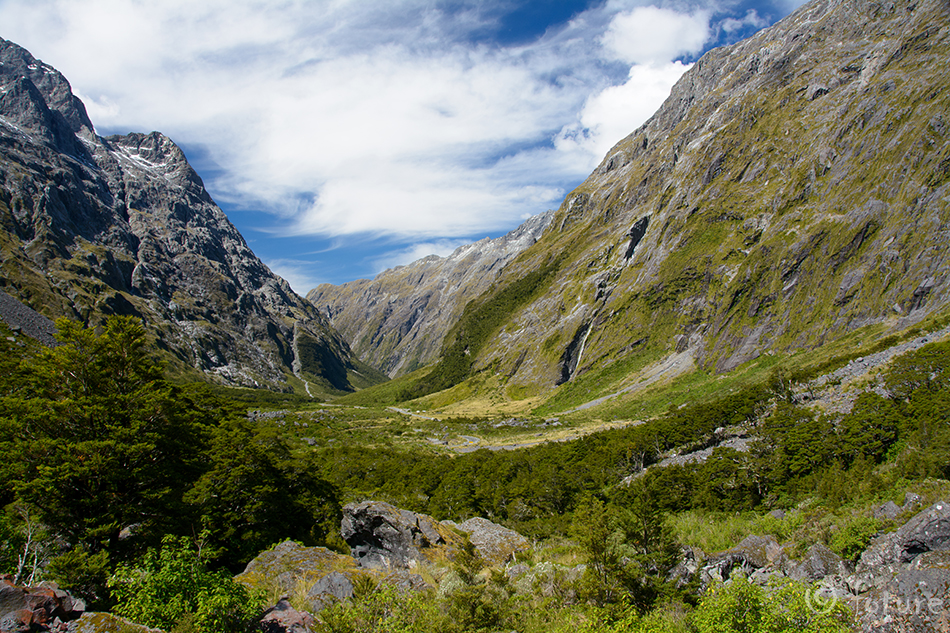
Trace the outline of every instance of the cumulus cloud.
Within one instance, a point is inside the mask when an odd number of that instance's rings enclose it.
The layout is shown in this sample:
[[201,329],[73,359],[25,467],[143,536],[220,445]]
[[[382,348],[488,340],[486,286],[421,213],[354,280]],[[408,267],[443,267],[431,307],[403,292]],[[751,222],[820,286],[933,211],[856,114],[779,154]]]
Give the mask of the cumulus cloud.
[[[642,0],[616,0],[594,5],[530,41],[505,46],[477,36],[492,29],[506,2],[459,2],[452,13],[427,0],[255,0],[162,0],[5,0],[0,6],[3,33],[64,73],[81,95],[97,128],[108,132],[161,130],[183,145],[198,148],[215,170],[205,180],[216,199],[234,207],[271,213],[273,233],[318,235],[327,238],[351,235],[399,236],[397,242],[447,246],[470,236],[509,230],[525,216],[558,206],[567,189],[583,179],[611,146],[644,122],[658,107],[687,66],[674,60],[700,52],[709,40],[712,5],[681,8],[643,6]],[[720,25],[724,30],[758,22],[759,15],[752,11]],[[276,270],[306,283],[289,261],[272,258]],[[389,259],[401,262],[406,249]]]
[[669,62],[683,55],[699,53],[711,35],[709,23],[710,11],[701,10],[688,14],[653,6],[643,6],[615,15],[601,41],[607,51],[621,60],[630,64],[652,64]]
[[558,138],[558,147],[566,151],[583,148],[589,155],[600,158],[606,155],[612,146],[646,121],[669,94],[672,87],[690,66],[677,61],[660,65],[636,65],[631,68],[627,81],[623,85],[612,86],[589,98],[582,109],[578,123],[564,128]]

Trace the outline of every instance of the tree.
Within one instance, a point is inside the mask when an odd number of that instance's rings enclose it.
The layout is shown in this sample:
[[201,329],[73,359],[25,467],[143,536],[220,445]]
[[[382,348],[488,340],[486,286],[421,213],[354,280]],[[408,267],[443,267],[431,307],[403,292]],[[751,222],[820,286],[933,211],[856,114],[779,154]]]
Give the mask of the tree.
[[284,539],[295,539],[309,545],[324,544],[333,523],[338,523],[340,514],[338,493],[335,487],[314,475],[318,467],[304,459],[292,459],[289,448],[273,427],[255,428],[244,418],[232,418],[215,428],[206,457],[209,467],[186,494],[185,499],[199,514],[202,528],[210,531],[208,546],[211,558],[237,571],[261,551]]
[[587,568],[584,574],[588,584],[587,592],[595,603],[602,605],[613,601],[618,589],[616,578],[619,561],[619,555],[612,539],[613,531],[613,516],[600,499],[593,496],[585,496],[575,507],[574,520],[571,526],[571,535],[578,543],[587,555]]
[[111,317],[100,335],[62,318],[57,324],[62,345],[42,352],[34,359],[27,389],[4,402],[14,423],[7,429],[21,463],[15,487],[18,497],[37,509],[44,523],[74,545],[80,545],[92,554],[106,548],[116,553],[125,547],[119,541],[122,530],[136,525],[140,534],[166,532],[182,513],[181,496],[182,482],[194,477],[201,466],[202,431],[173,387],[163,381],[161,368],[147,353],[143,326],[130,317]]
[[857,398],[850,413],[842,418],[838,427],[838,455],[850,463],[862,455],[875,462],[881,461],[893,443],[897,440],[901,417],[894,403],[873,392],[865,392]]

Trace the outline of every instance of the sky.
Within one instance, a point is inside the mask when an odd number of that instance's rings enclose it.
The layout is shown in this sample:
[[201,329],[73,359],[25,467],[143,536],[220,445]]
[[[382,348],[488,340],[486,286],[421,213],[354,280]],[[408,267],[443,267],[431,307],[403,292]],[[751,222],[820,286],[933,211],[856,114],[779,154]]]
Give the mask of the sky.
[[63,73],[84,103],[99,135],[160,131],[180,145],[212,195],[264,263],[302,294],[317,285],[372,277],[383,270],[430,254],[447,255],[458,246],[506,233],[534,214],[557,208],[567,193],[582,182],[615,144],[645,122],[662,103],[677,79],[707,50],[742,39],[791,13],[801,0],[0,0],[0,37],[11,40]]

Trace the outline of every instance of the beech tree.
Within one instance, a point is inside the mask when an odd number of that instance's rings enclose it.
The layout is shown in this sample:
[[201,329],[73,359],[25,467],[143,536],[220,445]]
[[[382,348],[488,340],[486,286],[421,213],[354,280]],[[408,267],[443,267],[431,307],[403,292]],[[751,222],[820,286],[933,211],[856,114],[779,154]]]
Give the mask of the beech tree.
[[26,390],[3,403],[13,423],[9,429],[23,470],[15,487],[18,497],[36,508],[45,523],[70,543],[95,553],[103,549],[119,551],[122,529],[137,529],[141,532],[164,530],[181,514],[180,490],[185,482],[196,477],[200,466],[199,453],[202,442],[202,430],[175,389],[163,380],[161,367],[147,354],[144,328],[130,317],[113,317],[107,322],[101,335],[63,318],[57,322],[61,346],[44,350],[33,361]]
[[100,607],[109,600],[105,582],[115,565],[134,560],[167,535],[195,536],[204,527],[215,533],[213,564],[236,569],[278,540],[290,538],[317,545],[325,542],[330,524],[338,520],[339,505],[336,489],[313,474],[317,470],[311,463],[292,459],[286,442],[272,429],[257,428],[247,420],[245,408],[216,397],[204,386],[175,386],[164,380],[162,367],[149,353],[145,329],[131,317],[111,317],[99,332],[66,320],[57,321],[61,346],[41,351],[4,342],[10,354],[2,359],[2,368],[17,379],[0,378],[0,447],[8,457],[0,467],[0,473],[9,484],[3,503],[22,502],[42,521],[50,540],[66,544],[66,550],[48,564],[47,572]]

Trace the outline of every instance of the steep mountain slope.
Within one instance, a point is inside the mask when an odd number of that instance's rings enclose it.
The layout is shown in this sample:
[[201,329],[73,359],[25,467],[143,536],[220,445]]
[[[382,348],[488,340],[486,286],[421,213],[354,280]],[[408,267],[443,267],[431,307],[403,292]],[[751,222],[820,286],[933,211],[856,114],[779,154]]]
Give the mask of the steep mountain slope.
[[158,341],[182,367],[193,367],[227,384],[284,387],[292,372],[329,390],[347,390],[381,380],[382,376],[360,363],[322,315],[261,263],[212,199],[178,147],[158,132],[100,138],[65,78],[13,43],[0,39],[0,283],[5,291],[48,317],[66,316],[94,322],[111,313],[142,316]]
[[538,240],[551,221],[554,213],[550,211],[530,218],[516,229],[497,239],[487,238],[459,248],[447,257],[430,256],[407,265],[384,271],[371,280],[358,280],[337,286],[323,283],[306,294],[308,299],[327,313],[333,324],[362,358],[393,377],[412,371],[437,359],[445,334],[459,318],[467,302],[487,291],[507,263]]
[[473,303],[445,341],[441,363],[414,393],[432,392],[486,369],[505,378],[511,394],[534,394],[592,371],[633,372],[654,361],[680,353],[707,371],[725,372],[758,355],[819,346],[867,324],[903,327],[947,306],[950,233],[950,7],[942,0],[884,3],[861,0],[814,0],[781,22],[736,45],[711,51],[681,78],[662,107],[646,124],[616,145],[588,180],[567,196],[541,240],[510,263],[491,291]]

